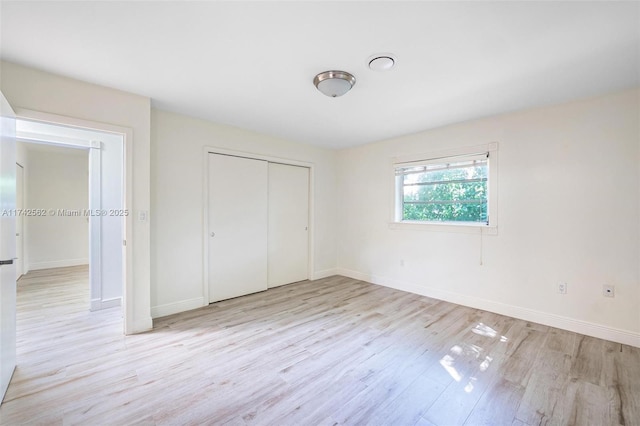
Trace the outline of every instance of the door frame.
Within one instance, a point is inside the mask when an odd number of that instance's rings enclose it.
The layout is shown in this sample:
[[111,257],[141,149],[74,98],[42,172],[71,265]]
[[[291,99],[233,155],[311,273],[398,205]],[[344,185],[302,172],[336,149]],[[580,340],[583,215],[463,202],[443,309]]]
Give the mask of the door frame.
[[43,122],[54,125],[59,125],[80,128],[94,131],[121,135],[123,139],[123,200],[124,204],[123,208],[130,212],[124,219],[123,262],[123,286],[122,299],[123,333],[128,335],[134,328],[134,317],[130,313],[133,309],[129,302],[133,300],[134,289],[133,284],[133,251],[126,242],[133,242],[133,177],[133,149],[131,141],[133,140],[133,129],[125,127],[71,117],[21,108],[15,108],[16,119],[20,119]]
[[314,173],[315,164],[310,162],[295,160],[291,159],[260,154],[211,146],[204,146],[203,151],[203,230],[202,236],[203,254],[203,296],[204,294],[203,306],[209,305],[209,276],[208,269],[209,249],[208,245],[209,241],[209,225],[208,221],[209,213],[208,201],[209,191],[209,174],[208,170],[209,166],[208,157],[209,154],[217,154],[234,156],[294,166],[305,167],[309,169],[309,204],[308,209],[309,213],[308,224],[308,260],[307,275],[309,280],[314,279],[314,232],[315,228],[314,221]]
[[[0,402],[2,405],[16,368],[17,350],[17,325],[16,320],[17,298],[17,287],[15,267],[15,248],[16,244],[15,231],[15,215],[8,214],[2,217],[1,229],[2,233],[0,260],[6,261],[7,264],[0,265]],[[2,197],[3,208],[15,209],[15,192],[16,154],[15,133],[16,127],[15,112],[0,90],[0,124],[3,128],[0,137],[0,151],[5,182],[1,193]],[[13,192],[11,192],[11,184],[5,184],[13,179]]]
[[[18,244],[16,244],[16,256],[19,260],[20,269],[18,266],[18,262],[15,262],[16,266],[16,280],[23,276],[26,264],[24,256],[24,217],[21,216],[20,228],[18,228],[18,217],[16,217],[16,238],[21,240],[20,246],[22,250],[18,253]],[[17,161],[16,162],[16,209],[24,209],[24,190],[25,186],[24,177],[24,166]],[[21,191],[18,191],[18,169],[20,169],[21,179],[22,184]],[[20,194],[22,205],[18,206],[18,194]]]

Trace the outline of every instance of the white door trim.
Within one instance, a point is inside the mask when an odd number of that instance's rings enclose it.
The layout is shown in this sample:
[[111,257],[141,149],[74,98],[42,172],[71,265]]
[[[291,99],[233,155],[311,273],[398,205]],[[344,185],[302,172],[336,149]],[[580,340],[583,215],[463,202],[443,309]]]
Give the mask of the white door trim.
[[305,167],[309,168],[309,220],[308,251],[309,255],[308,268],[308,275],[309,279],[314,279],[314,199],[314,182],[315,164],[308,162],[254,153],[211,146],[204,146],[203,151],[203,230],[202,236],[203,256],[203,306],[209,305],[209,285],[208,266],[209,253],[208,242],[209,228],[208,219],[209,215],[208,202],[209,181],[208,176],[208,169],[209,165],[208,158],[208,154],[221,154],[241,157],[288,165]]
[[42,112],[21,108],[15,108],[16,118],[81,128],[102,132],[122,135],[124,159],[123,176],[124,209],[129,210],[129,215],[124,218],[124,239],[127,243],[123,247],[123,281],[124,285],[122,302],[123,310],[124,334],[131,334],[136,330],[135,321],[133,270],[133,251],[131,247],[133,239],[133,184],[132,180],[133,149],[131,141],[133,141],[133,129],[125,127],[60,115]]
[[[25,235],[24,217],[21,217],[22,221],[16,217],[16,239],[20,241],[20,244],[16,243],[16,256],[18,260],[16,263],[16,281],[23,275],[26,264],[24,256],[24,233]],[[17,161],[16,162],[16,209],[20,209],[24,208],[24,190],[25,186],[24,177],[24,166]],[[21,185],[23,185],[18,192],[18,175],[21,174]],[[18,195],[20,195],[21,204],[18,206]],[[21,250],[17,250],[18,246],[20,246]],[[19,222],[21,226],[19,228],[18,224]],[[19,167],[20,172],[17,171]]]
[[[3,400],[15,370],[17,353],[16,348],[17,341],[16,328],[16,307],[15,236],[15,215],[8,214],[2,217],[0,225],[0,260],[8,262],[0,266],[0,405]],[[14,110],[0,91],[0,124],[2,128],[0,132],[0,155],[2,178],[6,180],[0,189],[0,196],[3,209],[10,210],[15,210],[15,191],[16,155],[15,132],[16,126]],[[5,183],[13,181],[13,189],[11,184]]]
[[[102,217],[91,215],[89,218],[89,228],[90,242],[89,246],[90,266],[90,311],[102,310],[102,257],[101,248],[102,233],[101,229],[102,225]],[[101,187],[102,185],[102,151],[101,147],[102,143],[98,141],[91,141],[91,147],[88,152],[89,162],[89,210],[94,211],[102,209],[101,203],[102,195]]]

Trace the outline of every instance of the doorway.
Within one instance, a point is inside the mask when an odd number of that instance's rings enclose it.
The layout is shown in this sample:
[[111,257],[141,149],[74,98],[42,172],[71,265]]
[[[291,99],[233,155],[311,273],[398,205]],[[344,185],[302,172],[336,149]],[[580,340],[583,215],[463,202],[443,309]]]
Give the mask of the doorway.
[[[32,196],[26,199],[26,212],[37,212],[40,217],[27,217],[24,231],[26,244],[23,250],[23,272],[34,270],[89,264],[90,303],[87,308],[94,311],[123,305],[126,277],[126,249],[124,245],[127,211],[125,207],[126,191],[124,178],[125,162],[124,135],[120,134],[32,120],[18,119],[16,123],[17,142],[27,148],[17,151],[24,156],[27,192]],[[80,162],[84,161],[85,177],[75,175],[56,183],[43,181],[42,176],[51,167],[45,156],[59,156],[61,152],[67,152],[66,158],[81,155]],[[86,256],[78,255],[79,250],[56,250],[56,242],[63,238],[74,239],[77,247],[83,242],[86,249]],[[64,194],[71,193],[72,187],[84,185],[84,203]],[[36,177],[45,184],[52,185],[49,191],[33,192]],[[57,197],[46,196],[47,192],[57,192]],[[77,224],[65,232],[61,228],[70,227],[72,222]],[[40,238],[42,234],[53,234],[48,238]],[[34,182],[30,182],[29,174],[34,175]],[[67,187],[70,191],[60,190],[60,186]]]

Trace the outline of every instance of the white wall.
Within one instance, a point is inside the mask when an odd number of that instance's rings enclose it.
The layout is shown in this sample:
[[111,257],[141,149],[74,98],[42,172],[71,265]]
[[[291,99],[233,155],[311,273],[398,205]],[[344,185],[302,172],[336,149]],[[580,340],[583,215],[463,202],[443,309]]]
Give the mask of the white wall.
[[[640,230],[639,92],[635,90],[584,101],[538,109],[459,124],[346,150],[339,152],[339,189],[338,265],[340,273],[438,298],[640,346],[640,284],[639,280]],[[476,229],[471,233],[453,233],[389,228],[392,179],[389,170],[392,157],[488,143],[498,141],[498,235],[481,237]],[[602,297],[602,284],[615,284],[616,294],[614,299]],[[562,296],[555,291],[559,281],[568,282],[568,293]]]
[[315,277],[327,276],[335,273],[336,253],[336,225],[334,204],[336,196],[335,167],[335,151],[327,150],[282,140],[227,126],[220,125],[167,112],[152,109],[152,206],[155,216],[152,228],[152,280],[155,284],[152,290],[152,312],[155,317],[201,306],[204,302],[203,261],[203,250],[204,224],[203,217],[204,147],[208,146],[313,163],[315,171],[315,193],[314,216],[315,220],[314,259]]
[[[25,205],[26,209],[41,209],[45,211],[62,209],[81,210],[88,208],[88,150],[64,148],[46,148],[46,152],[38,148],[28,149],[29,167],[24,170],[29,184],[26,189]],[[26,216],[25,225],[28,231],[24,247],[29,256],[28,270],[33,270],[89,264],[88,229],[88,219],[84,217],[48,214],[44,216]]]
[[127,248],[132,252],[131,270],[128,274],[129,283],[125,297],[126,320],[125,329],[127,333],[141,332],[153,328],[150,312],[150,222],[154,221],[150,215],[146,221],[137,220],[138,212],[149,212],[150,205],[150,98],[136,95],[88,83],[6,62],[0,62],[0,88],[11,105],[18,114],[24,109],[97,122],[131,129],[133,137],[125,143],[132,145],[132,205],[128,206],[135,218],[132,223],[132,237],[128,242]]

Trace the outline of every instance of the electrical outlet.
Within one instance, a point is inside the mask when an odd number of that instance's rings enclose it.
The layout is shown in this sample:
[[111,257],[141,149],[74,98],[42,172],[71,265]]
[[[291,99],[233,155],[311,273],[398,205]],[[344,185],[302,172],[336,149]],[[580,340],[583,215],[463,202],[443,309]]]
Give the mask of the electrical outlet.
[[560,294],[566,294],[567,292],[567,283],[562,282],[558,284],[557,291]]
[[404,259],[401,259],[400,262],[399,261],[401,267],[404,267],[405,266],[405,262]]
[[615,286],[611,285],[604,285],[603,288],[603,296],[613,298],[615,295]]

